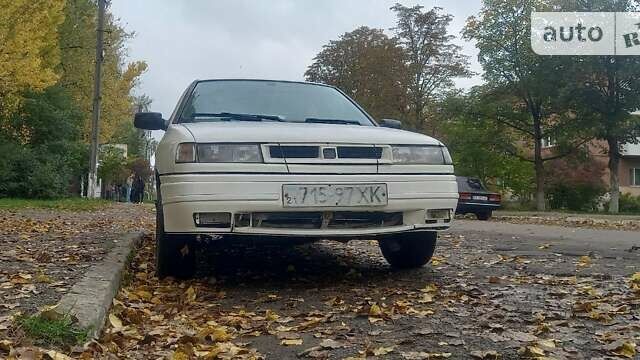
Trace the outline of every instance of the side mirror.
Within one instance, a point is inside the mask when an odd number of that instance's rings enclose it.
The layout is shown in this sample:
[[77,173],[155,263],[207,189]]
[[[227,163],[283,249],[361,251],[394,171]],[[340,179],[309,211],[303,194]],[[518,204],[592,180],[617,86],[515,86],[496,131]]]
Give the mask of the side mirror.
[[397,129],[401,129],[402,128],[402,124],[401,121],[392,119],[381,119],[380,123],[379,124],[380,126],[385,127]]
[[141,112],[135,114],[134,121],[134,126],[139,129],[148,130],[166,130],[167,126],[166,121],[162,117],[162,113],[152,112]]

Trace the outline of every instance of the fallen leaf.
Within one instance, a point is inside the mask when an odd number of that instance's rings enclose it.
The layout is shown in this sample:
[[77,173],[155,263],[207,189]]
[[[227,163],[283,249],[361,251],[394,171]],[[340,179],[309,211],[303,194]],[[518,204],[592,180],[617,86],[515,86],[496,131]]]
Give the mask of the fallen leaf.
[[385,355],[393,351],[395,351],[394,350],[396,346],[390,346],[388,347],[379,347],[373,350],[373,355],[376,356],[380,356]]
[[451,357],[452,353],[439,353],[417,352],[404,352],[400,355],[404,358],[402,359],[411,360],[422,360],[441,359],[445,359]]
[[196,300],[197,294],[195,288],[192,286],[190,286],[185,292],[185,302],[190,303],[194,302]]
[[117,316],[113,314],[109,314],[109,321],[112,326],[115,330],[118,330],[124,327],[122,322]]
[[580,267],[586,267],[590,265],[591,265],[591,258],[588,256],[581,256],[578,261],[577,266]]
[[495,360],[500,358],[500,354],[494,350],[487,350],[485,351],[473,351],[469,354],[474,358],[486,360],[485,359]]
[[382,316],[383,314],[382,310],[380,306],[376,304],[372,304],[369,310],[369,316],[378,317]]
[[636,354],[636,345],[634,342],[625,340],[618,340],[609,344],[604,347],[605,349],[615,355],[627,358],[633,358]]
[[293,346],[302,345],[303,341],[304,340],[300,338],[298,339],[284,339],[281,341],[281,345],[288,346]]

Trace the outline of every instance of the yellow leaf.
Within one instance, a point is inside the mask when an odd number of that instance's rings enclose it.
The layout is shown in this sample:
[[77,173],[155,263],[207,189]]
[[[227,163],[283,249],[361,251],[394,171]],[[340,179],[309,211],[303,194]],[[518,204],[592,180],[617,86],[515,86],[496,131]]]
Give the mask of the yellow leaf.
[[431,294],[427,293],[425,293],[420,300],[417,301],[420,303],[429,303],[433,302],[433,297]]
[[278,315],[273,311],[269,309],[265,311],[267,312],[266,313],[265,316],[266,320],[270,321],[274,321],[278,319],[279,319],[279,315]]
[[372,304],[369,310],[369,316],[375,317],[379,317],[383,315],[383,314],[382,310],[380,306],[376,304]]
[[233,337],[227,332],[226,328],[222,327],[219,327],[214,329],[210,335],[210,336],[213,341],[220,342],[224,342],[228,341]]
[[153,295],[148,291],[143,290],[139,290],[135,292],[137,296],[146,301],[148,301],[152,299]]
[[591,258],[588,256],[581,256],[578,261],[578,264],[576,264],[580,267],[585,267],[591,265]]
[[195,288],[192,286],[190,286],[185,292],[185,302],[190,303],[195,301],[197,296]]
[[73,360],[72,358],[68,356],[53,350],[50,350],[45,352],[52,360]]
[[438,291],[438,289],[436,285],[434,284],[429,284],[424,287],[424,288],[420,290],[421,292],[430,293],[434,293]]
[[288,346],[293,346],[302,345],[303,341],[303,339],[299,338],[301,339],[284,339],[281,341],[281,345]]
[[109,321],[113,328],[117,330],[122,328],[123,326],[122,322],[117,316],[113,314],[109,314]]
[[633,274],[630,279],[633,284],[637,284],[640,285],[640,272],[637,272]]
[[555,348],[555,341],[552,339],[542,339],[537,342],[538,345],[549,348]]
[[395,346],[392,346],[388,347],[379,347],[373,350],[373,355],[376,356],[380,356],[385,355],[391,352],[395,349]]
[[628,341],[627,342],[623,342],[619,347],[615,349],[612,353],[626,358],[633,358],[636,354],[636,345],[634,342]]
[[528,346],[527,345],[525,354],[531,356],[543,356],[545,355],[545,351],[542,349],[536,346]]
[[0,350],[7,352],[10,352],[11,348],[12,348],[13,342],[9,340],[3,339],[4,340],[0,340]]

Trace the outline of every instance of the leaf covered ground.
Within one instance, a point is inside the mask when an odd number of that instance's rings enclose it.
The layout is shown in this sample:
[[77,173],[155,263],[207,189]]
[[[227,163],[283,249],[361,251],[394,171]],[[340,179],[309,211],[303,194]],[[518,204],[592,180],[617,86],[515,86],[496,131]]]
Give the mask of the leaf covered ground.
[[185,282],[159,281],[153,276],[153,242],[149,238],[139,252],[132,267],[133,281],[120,292],[115,301],[106,333],[91,349],[99,354],[111,353],[124,358],[264,358],[268,359],[311,358],[361,359],[366,358],[410,359],[467,358],[489,359],[538,358],[556,359],[573,358],[635,358],[640,336],[640,274],[633,265],[634,258],[622,260],[616,271],[609,271],[607,262],[597,258],[560,256],[542,248],[537,256],[516,256],[494,250],[498,239],[485,238],[478,234],[444,234],[432,265],[419,270],[393,271],[386,265],[374,242],[352,242],[348,244],[325,242],[294,247],[212,244],[200,257],[200,279]]
[[101,260],[123,233],[141,229],[147,229],[153,225],[151,207],[141,206],[90,202],[91,211],[73,201],[74,207],[69,209],[66,202],[61,203],[66,210],[60,210],[51,202],[52,209],[47,205],[45,209],[30,206],[8,207],[0,210],[0,339],[4,340],[4,345],[0,344],[0,358],[3,358],[2,348],[21,341],[25,337],[20,328],[17,332],[14,325],[18,317],[32,315],[44,306],[54,304],[65,294],[90,266]]
[[159,280],[154,276],[154,237],[148,236],[136,253],[123,287],[114,301],[105,330],[100,339],[79,346],[50,348],[27,346],[21,343],[0,343],[0,357],[10,354],[16,358],[28,351],[34,352],[33,358],[63,358],[62,353],[74,358],[171,359],[221,358],[268,359],[356,359],[372,358],[393,359],[518,359],[633,359],[638,357],[640,338],[640,252],[618,249],[613,252],[589,253],[579,247],[571,251],[559,250],[563,234],[551,239],[524,234],[519,237],[502,234],[498,222],[494,233],[470,231],[477,222],[463,220],[467,227],[443,234],[431,265],[416,270],[396,271],[389,268],[373,241],[354,241],[347,244],[327,242],[295,246],[284,246],[213,241],[200,251],[198,278],[189,281]]

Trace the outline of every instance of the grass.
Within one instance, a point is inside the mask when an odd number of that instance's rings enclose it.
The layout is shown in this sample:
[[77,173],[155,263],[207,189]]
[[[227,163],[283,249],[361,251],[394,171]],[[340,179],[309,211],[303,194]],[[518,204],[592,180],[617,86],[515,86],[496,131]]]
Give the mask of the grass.
[[65,210],[70,211],[88,211],[100,209],[112,203],[111,201],[100,199],[88,199],[76,197],[71,198],[53,199],[32,199],[10,198],[4,198],[0,199],[0,209],[16,210],[28,208],[45,209]]
[[25,316],[17,319],[18,324],[25,334],[37,342],[47,345],[62,347],[80,344],[86,341],[88,337],[88,330],[75,326],[70,316],[65,316],[60,319],[48,319],[38,315],[31,316]]

